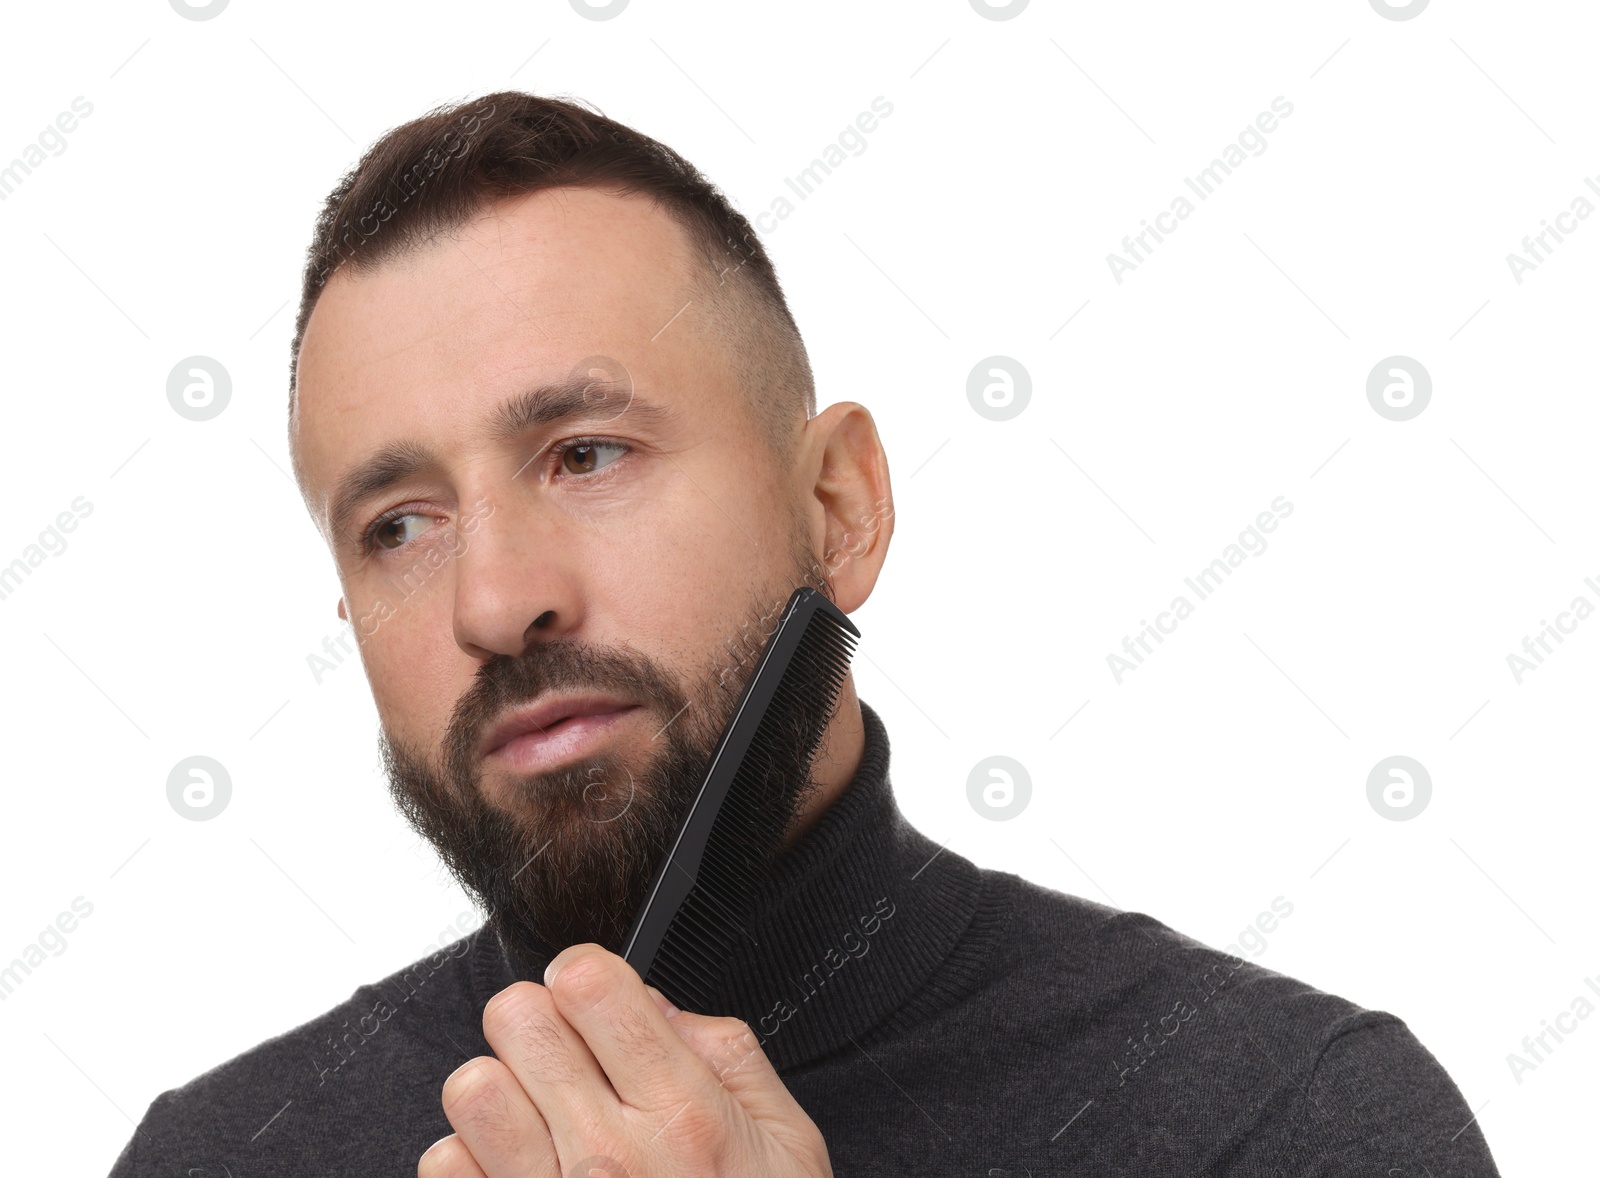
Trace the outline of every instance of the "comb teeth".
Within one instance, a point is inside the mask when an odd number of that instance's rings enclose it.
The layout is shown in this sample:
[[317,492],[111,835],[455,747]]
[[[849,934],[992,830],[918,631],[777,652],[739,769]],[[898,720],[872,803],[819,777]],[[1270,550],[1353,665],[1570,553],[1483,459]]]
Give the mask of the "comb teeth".
[[[773,768],[773,756],[800,743],[802,771],[808,772],[838,701],[859,634],[840,611],[814,590],[802,589],[792,598],[814,606],[791,655],[784,665],[710,829],[694,884],[673,916],[649,966],[646,979],[682,1008],[710,1014],[710,992],[733,956],[756,945],[747,928],[750,904],[786,835],[777,803],[784,775]],[[799,686],[807,680],[822,685],[821,699],[804,698]],[[763,662],[755,674],[777,671]],[[776,647],[780,635],[775,632],[768,649]]]

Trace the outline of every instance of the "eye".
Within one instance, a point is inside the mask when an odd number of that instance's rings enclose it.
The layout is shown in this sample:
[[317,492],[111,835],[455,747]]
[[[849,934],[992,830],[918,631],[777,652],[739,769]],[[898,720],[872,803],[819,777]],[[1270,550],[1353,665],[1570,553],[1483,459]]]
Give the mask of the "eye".
[[392,550],[400,548],[420,534],[433,522],[430,516],[402,508],[385,513],[372,523],[362,537],[363,551],[370,553],[379,548]]
[[600,462],[599,457],[602,451],[614,451],[619,455],[629,452],[630,446],[597,438],[575,438],[559,444],[555,448],[558,465],[564,473],[575,475],[588,475],[612,465],[617,459],[612,459],[608,462]]
[[[615,464],[618,457],[629,452],[633,448],[623,443],[593,437],[580,437],[561,442],[552,448],[554,459],[564,474],[585,477],[604,471]],[[361,551],[370,555],[380,549],[392,551],[402,548],[427,530],[437,520],[429,514],[402,507],[387,511],[372,522],[361,537]],[[605,451],[615,452],[616,456],[602,462],[601,457]]]

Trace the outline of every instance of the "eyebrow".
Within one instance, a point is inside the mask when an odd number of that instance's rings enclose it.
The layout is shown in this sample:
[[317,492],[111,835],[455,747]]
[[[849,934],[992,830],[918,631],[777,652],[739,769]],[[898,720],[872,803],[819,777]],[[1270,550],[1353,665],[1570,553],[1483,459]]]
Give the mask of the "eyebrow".
[[[534,387],[509,397],[489,414],[486,435],[492,443],[507,444],[535,429],[566,421],[595,420],[610,422],[626,416],[630,423],[660,430],[672,426],[681,418],[677,410],[645,399],[635,391],[630,381],[598,381],[576,374],[562,382]],[[419,441],[407,440],[386,444],[350,469],[336,481],[329,496],[332,535],[343,540],[361,504],[380,493],[442,465],[433,451]]]

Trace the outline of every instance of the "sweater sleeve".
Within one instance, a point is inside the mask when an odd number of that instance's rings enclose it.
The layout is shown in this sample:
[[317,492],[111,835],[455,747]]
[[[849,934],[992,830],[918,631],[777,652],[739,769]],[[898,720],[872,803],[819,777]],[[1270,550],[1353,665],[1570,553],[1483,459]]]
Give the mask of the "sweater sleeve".
[[1500,1178],[1476,1117],[1444,1068],[1398,1017],[1370,1010],[1342,1020],[1317,1058],[1299,1098],[1278,1124],[1282,1140],[1271,1174],[1297,1178],[1336,1178],[1371,1175],[1401,1178]]

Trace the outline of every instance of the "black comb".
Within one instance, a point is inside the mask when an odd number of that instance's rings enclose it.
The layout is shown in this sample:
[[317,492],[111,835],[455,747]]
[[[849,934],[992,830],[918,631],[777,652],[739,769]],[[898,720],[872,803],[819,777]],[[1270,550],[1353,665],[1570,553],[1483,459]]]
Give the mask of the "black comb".
[[642,977],[682,1009],[710,1014],[707,993],[733,956],[750,900],[782,845],[785,832],[779,798],[781,783],[793,772],[807,773],[835,709],[859,631],[842,611],[819,591],[802,585],[791,597],[718,743],[702,785],[656,875],[625,942],[623,956]]

